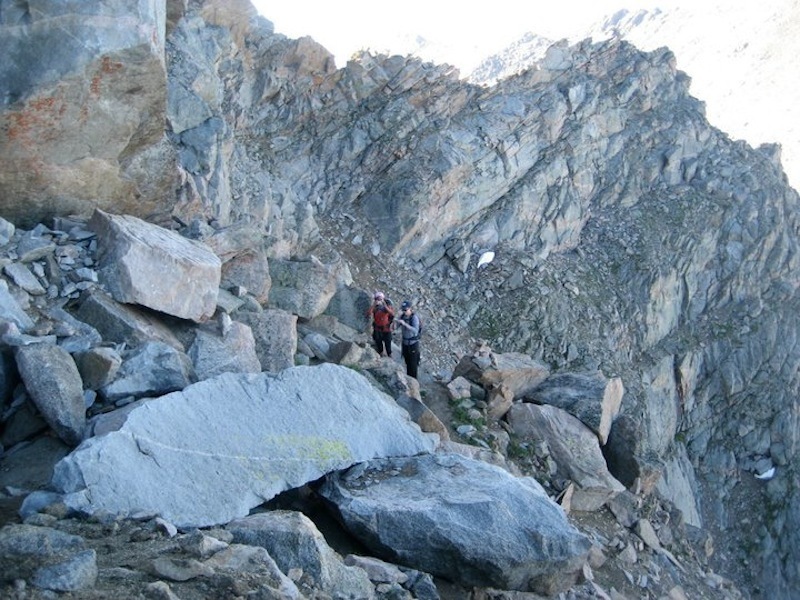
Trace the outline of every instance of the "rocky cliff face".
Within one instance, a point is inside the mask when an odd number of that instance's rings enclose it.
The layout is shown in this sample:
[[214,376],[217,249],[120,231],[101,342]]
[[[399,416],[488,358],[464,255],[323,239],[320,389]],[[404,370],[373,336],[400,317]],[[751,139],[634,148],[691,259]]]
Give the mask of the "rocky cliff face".
[[4,213],[32,226],[43,215],[90,211],[96,205],[143,216],[168,219],[175,182],[175,157],[164,130],[167,76],[164,52],[166,11],[164,3],[138,3],[134,9],[126,2],[79,3],[75,2],[2,2],[0,21],[3,33],[0,49],[7,58],[0,69],[4,92],[0,139],[4,160],[0,181]]
[[[255,256],[275,261],[309,255],[381,258],[372,272],[353,269],[364,287],[380,282],[417,299],[440,334],[430,347],[463,353],[471,336],[488,339],[493,346],[530,355],[555,369],[598,370],[621,379],[627,391],[603,451],[612,473],[627,486],[665,496],[681,508],[687,523],[714,532],[720,546],[732,544],[752,549],[747,563],[734,566],[755,597],[789,598],[798,585],[798,421],[798,196],[787,184],[774,147],[751,148],[710,126],[668,49],[645,54],[625,42],[553,46],[538,65],[491,88],[466,84],[453,69],[403,58],[363,55],[337,70],[329,53],[310,39],[291,40],[279,35],[244,1],[170,1],[142,15],[109,3],[0,3],[4,45],[15,60],[3,65],[3,79],[13,83],[2,110],[0,185],[4,218],[22,225],[53,214],[88,213],[93,207],[150,218],[208,243],[233,273]],[[34,39],[61,39],[93,39],[77,48],[59,44],[59,63],[45,67]],[[485,250],[495,251],[495,262],[478,269],[477,258]]]
[[646,9],[630,10],[622,4],[590,28],[575,25],[552,40],[543,39],[533,33],[528,33],[498,53],[485,59],[468,77],[474,82],[491,83],[526,69],[539,61],[547,47],[556,39],[567,36],[573,43],[588,38],[596,40],[623,39],[646,51],[667,47],[675,53],[680,68],[692,77],[692,94],[706,103],[708,121],[734,138],[741,138],[753,145],[776,142],[781,144],[784,168],[792,185],[797,189],[800,181],[797,134],[798,91],[788,73],[800,48],[800,43],[794,32],[800,19],[800,8],[794,0],[777,0],[767,6],[759,6],[745,0],[709,1],[701,3],[672,3]]

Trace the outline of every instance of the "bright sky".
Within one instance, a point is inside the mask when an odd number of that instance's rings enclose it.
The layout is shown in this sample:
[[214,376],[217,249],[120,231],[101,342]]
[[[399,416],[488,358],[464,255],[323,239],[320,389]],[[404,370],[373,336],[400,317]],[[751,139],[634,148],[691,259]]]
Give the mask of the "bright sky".
[[365,47],[402,54],[409,52],[415,36],[419,35],[440,47],[448,61],[466,71],[476,65],[479,60],[503,48],[529,31],[557,40],[586,29],[603,17],[620,8],[634,9],[672,6],[681,0],[485,0],[475,3],[451,0],[406,0],[397,3],[357,0],[251,0],[262,15],[273,22],[276,31],[292,38],[309,35],[335,55],[337,66],[341,67],[354,52]]

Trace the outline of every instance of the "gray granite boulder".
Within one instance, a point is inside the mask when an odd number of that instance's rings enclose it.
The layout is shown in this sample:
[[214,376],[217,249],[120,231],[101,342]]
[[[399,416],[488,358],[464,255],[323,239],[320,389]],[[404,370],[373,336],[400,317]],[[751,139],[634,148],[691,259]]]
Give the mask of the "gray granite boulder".
[[105,511],[117,514],[156,513],[180,527],[201,526],[223,523],[247,515],[249,510],[280,493],[317,479],[326,474],[377,457],[412,455],[434,451],[435,437],[423,433],[391,398],[375,389],[364,376],[346,368],[328,364],[315,367],[295,367],[276,374],[226,374],[189,386],[185,390],[147,401],[129,411],[118,429],[88,440],[56,465],[52,484],[69,507],[89,513]]
[[302,572],[312,586],[320,589],[331,597],[368,599],[375,597],[374,588],[366,572],[361,568],[345,565],[341,558],[328,544],[323,536],[311,520],[300,512],[279,510],[251,515],[231,522],[225,528],[233,534],[233,542],[265,548],[283,572]]
[[626,488],[611,475],[600,448],[597,436],[575,417],[556,407],[548,405],[539,406],[527,403],[513,405],[507,414],[508,421],[515,433],[522,438],[546,441],[558,468],[559,476],[573,481],[577,487],[573,493],[571,503],[573,509],[581,511],[591,511],[598,510],[610,499]]
[[555,406],[572,414],[598,435],[601,445],[607,442],[613,420],[618,415],[622,401],[624,389],[621,379],[617,377],[609,379],[599,372],[589,373],[567,373],[552,374],[528,394],[526,399],[537,403]]
[[272,283],[269,296],[269,305],[292,313],[303,318],[310,319],[323,313],[340,285],[352,283],[352,277],[346,265],[342,262],[335,262],[331,264],[324,264],[314,256],[304,260],[271,260],[269,266]]
[[256,344],[251,328],[243,323],[232,321],[226,331],[222,333],[206,330],[198,330],[194,341],[187,352],[199,380],[209,379],[226,372],[239,373],[257,373],[261,371],[261,365],[256,350]]
[[153,341],[145,344],[131,352],[125,359],[112,382],[102,387],[99,391],[103,397],[112,402],[128,397],[138,398],[162,395],[183,389],[196,381],[191,361],[187,355],[164,343]]
[[200,322],[209,319],[215,312],[221,275],[221,261],[207,245],[181,236],[177,233],[128,215],[111,215],[96,209],[88,225],[98,234],[99,278],[118,302],[137,304],[171,315]]
[[321,491],[349,531],[381,558],[449,579],[462,585],[547,593],[570,588],[587,557],[590,542],[569,523],[562,509],[550,499],[538,483],[530,478],[517,478],[501,468],[454,454],[435,454],[406,458],[373,460],[328,477]]
[[78,369],[71,355],[60,347],[52,344],[41,343],[22,346],[16,350],[16,360],[20,375],[31,398],[45,420],[61,439],[68,444],[76,445],[81,441],[86,422],[82,382]]

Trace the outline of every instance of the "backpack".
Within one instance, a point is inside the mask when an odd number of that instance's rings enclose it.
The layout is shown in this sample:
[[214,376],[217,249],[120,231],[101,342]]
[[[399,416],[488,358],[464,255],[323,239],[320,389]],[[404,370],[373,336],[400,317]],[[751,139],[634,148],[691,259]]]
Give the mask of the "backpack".
[[419,340],[422,338],[423,330],[423,321],[419,313],[414,312],[413,314],[417,316],[418,322],[418,332],[416,337],[411,339]]

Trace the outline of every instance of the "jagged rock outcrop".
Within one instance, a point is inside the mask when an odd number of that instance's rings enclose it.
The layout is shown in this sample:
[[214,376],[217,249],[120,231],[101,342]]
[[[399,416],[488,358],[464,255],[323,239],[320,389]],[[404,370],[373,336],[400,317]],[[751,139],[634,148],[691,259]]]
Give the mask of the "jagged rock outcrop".
[[[2,147],[8,160],[0,178],[8,219],[20,226],[56,213],[89,215],[95,207],[171,223],[185,235],[212,247],[245,307],[273,302],[302,319],[317,319],[353,271],[325,271],[345,255],[366,256],[377,267],[357,273],[364,289],[390,286],[424,302],[429,348],[462,355],[473,337],[542,366],[542,374],[598,370],[624,382],[625,396],[604,448],[613,476],[650,494],[664,473],[699,493],[697,519],[729,547],[749,547],[752,555],[735,575],[770,598],[789,598],[800,580],[796,411],[800,369],[798,272],[798,196],[786,183],[773,148],[752,149],[710,126],[668,49],[645,53],[624,42],[556,44],[536,67],[487,89],[463,83],[453,69],[398,57],[362,55],[338,71],[329,53],[309,39],[287,40],[242,0],[168,1],[162,39],[160,6],[130,9],[109,1],[109,19],[96,19],[98,4],[88,2],[76,19],[77,4],[44,3],[37,14],[14,2],[3,2],[1,45],[13,59],[3,66],[16,94],[3,109]],[[166,327],[161,317],[138,307],[124,307],[104,293],[87,254],[92,239],[81,229],[37,227],[15,237],[10,262],[23,262],[41,286],[18,267],[10,268],[0,289],[4,344],[16,347],[48,335],[90,346],[93,335],[53,318],[40,327],[26,319],[58,297],[106,342],[138,346],[159,337],[181,353],[190,348],[197,330],[190,322]],[[308,361],[353,355],[319,332],[305,332],[297,350]],[[76,43],[89,31],[100,39],[97,54]],[[507,395],[497,388],[494,418],[507,407]],[[493,263],[477,268],[477,257],[488,249],[496,253]],[[247,263],[259,267],[247,278],[236,269]],[[13,413],[30,404],[21,392]],[[44,67],[26,70],[41,52]],[[744,511],[752,516],[746,524],[733,517]],[[13,228],[2,226],[2,237],[14,238]],[[25,432],[41,427],[26,418]]]

